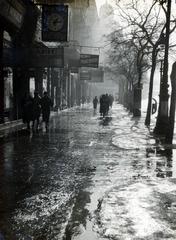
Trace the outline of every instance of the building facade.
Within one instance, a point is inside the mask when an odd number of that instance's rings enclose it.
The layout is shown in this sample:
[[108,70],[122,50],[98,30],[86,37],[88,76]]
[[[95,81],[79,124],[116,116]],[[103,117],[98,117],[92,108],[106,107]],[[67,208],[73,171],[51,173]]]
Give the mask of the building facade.
[[[95,0],[87,1],[76,0],[68,2],[69,12],[68,19],[69,24],[68,29],[68,42],[42,42],[41,33],[42,28],[41,23],[42,9],[41,5],[37,5],[36,1],[24,0],[2,0],[0,3],[0,123],[20,119],[22,115],[21,100],[26,93],[32,93],[37,90],[42,97],[43,91],[48,91],[54,103],[54,110],[56,110],[81,104],[83,98],[87,99],[90,92],[89,83],[85,81],[80,82],[79,71],[79,57],[81,45],[92,44],[92,37],[88,18],[92,18],[90,12],[97,16]],[[57,64],[53,64],[53,60],[48,61],[53,53],[57,56]],[[47,61],[42,60],[47,58]]]

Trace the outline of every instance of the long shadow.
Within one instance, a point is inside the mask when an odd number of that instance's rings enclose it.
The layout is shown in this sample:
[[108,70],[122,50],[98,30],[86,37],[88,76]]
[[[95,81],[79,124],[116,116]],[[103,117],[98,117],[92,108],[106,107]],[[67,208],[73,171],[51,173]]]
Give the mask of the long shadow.
[[158,162],[156,159],[156,167],[155,172],[156,170],[156,176],[160,178],[169,178],[173,176],[173,149],[171,148],[167,148],[167,146],[161,144],[161,143],[156,137],[155,141],[155,145],[152,147],[146,148],[146,156],[148,159],[148,166],[150,166],[150,156],[154,155],[159,157],[162,156],[163,158],[163,160],[159,159]]

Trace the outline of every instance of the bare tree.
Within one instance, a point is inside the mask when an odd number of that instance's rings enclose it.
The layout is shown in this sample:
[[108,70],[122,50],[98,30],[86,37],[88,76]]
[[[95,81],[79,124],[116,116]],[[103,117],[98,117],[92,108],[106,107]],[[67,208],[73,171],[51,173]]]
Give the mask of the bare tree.
[[[129,98],[125,92],[129,93],[132,89],[133,84],[138,75],[136,66],[137,58],[136,50],[132,42],[126,41],[124,38],[122,33],[112,32],[114,33],[109,35],[109,41],[111,38],[111,48],[108,52],[109,60],[108,64],[109,68],[109,70],[115,72],[118,77],[119,81],[120,91],[121,95],[125,94],[127,96],[121,96],[122,103],[128,107],[128,98]],[[117,35],[116,39],[113,35]]]
[[[130,45],[134,48],[129,48],[129,51],[133,52],[132,56],[133,56],[135,61],[136,67],[136,78],[133,82],[133,87],[140,89],[141,87],[143,73],[149,68],[149,60],[150,60],[149,56],[152,52],[151,50],[153,45],[152,38],[154,38],[157,32],[156,30],[158,27],[158,17],[159,13],[153,10],[154,6],[156,5],[156,1],[153,2],[149,8],[148,6],[148,11],[144,10],[141,11],[140,6],[138,0],[132,0],[127,3],[118,2],[116,3],[118,8],[119,17],[121,20],[122,26],[117,30],[116,30],[114,35],[117,36],[120,31],[123,32],[123,38],[117,37],[113,37],[115,38],[110,40],[117,43],[117,45]],[[137,101],[141,101],[141,95],[139,100],[138,98]],[[129,65],[126,65],[126,69],[127,67]]]
[[[126,35],[127,39],[132,38],[134,45],[138,51],[137,57],[138,83],[139,87],[141,82],[142,77],[141,70],[142,65],[141,62],[146,55],[151,62],[150,82],[149,87],[149,92],[147,112],[145,123],[146,125],[150,125],[151,112],[151,108],[153,89],[153,82],[155,70],[157,62],[157,55],[159,51],[159,46],[162,42],[164,33],[166,26],[164,19],[165,14],[166,16],[166,10],[162,4],[158,4],[158,0],[150,0],[146,2],[145,0],[141,1],[137,0],[132,0],[125,4],[121,2],[117,1],[117,6],[119,10],[119,15],[124,22],[124,27],[126,31]],[[171,31],[172,33],[175,28],[175,22]],[[140,6],[145,5],[145,10]]]

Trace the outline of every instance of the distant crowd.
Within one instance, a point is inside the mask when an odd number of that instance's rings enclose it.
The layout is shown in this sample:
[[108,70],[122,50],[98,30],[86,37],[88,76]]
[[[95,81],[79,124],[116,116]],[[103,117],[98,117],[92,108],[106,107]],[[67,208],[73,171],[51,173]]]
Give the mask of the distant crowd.
[[109,109],[111,106],[111,109],[114,101],[114,99],[113,95],[109,94],[109,96],[106,92],[106,94],[102,94],[99,99],[99,101],[96,95],[95,98],[93,100],[93,107],[95,111],[97,109],[98,101],[100,104],[100,115],[104,117],[107,115],[108,115]]
[[23,122],[27,124],[27,129],[30,130],[31,124],[32,121],[32,129],[38,131],[40,122],[40,117],[42,114],[42,119],[45,124],[46,131],[48,130],[50,113],[51,108],[53,105],[52,101],[48,95],[48,93],[46,92],[44,92],[43,97],[40,97],[38,93],[39,92],[34,92],[34,97],[33,97],[29,94],[26,93],[22,100],[21,104],[22,108],[22,114]]
[[[28,131],[32,127],[33,130],[37,131],[39,130],[40,122],[40,118],[42,115],[42,122],[44,122],[46,131],[48,131],[50,114],[51,108],[53,107],[53,103],[47,92],[44,92],[43,97],[40,97],[37,91],[34,92],[34,97],[33,97],[29,94],[26,93],[22,100],[21,104],[22,108],[22,118],[24,123],[26,123]],[[103,117],[107,116],[110,108],[112,108],[113,103],[114,99],[113,95],[109,94],[109,96],[106,92],[106,94],[102,94],[98,100],[97,96],[94,97],[93,102],[93,107],[95,111],[97,108],[98,102],[100,105],[100,109],[99,107],[100,115]]]

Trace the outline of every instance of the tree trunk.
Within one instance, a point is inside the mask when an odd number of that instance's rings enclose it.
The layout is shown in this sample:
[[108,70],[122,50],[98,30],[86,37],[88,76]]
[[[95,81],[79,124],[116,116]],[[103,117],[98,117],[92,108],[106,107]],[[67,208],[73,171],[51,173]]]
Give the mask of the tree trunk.
[[150,77],[149,89],[148,100],[147,112],[145,121],[145,125],[148,126],[150,125],[151,117],[151,108],[152,102],[153,88],[153,84],[154,76],[156,65],[156,55],[157,57],[156,46],[153,50],[152,55],[152,65]]
[[138,64],[138,82],[135,87],[134,85],[133,101],[134,99],[133,106],[133,116],[136,117],[140,117],[141,115],[141,108],[142,92],[141,85],[142,75],[142,71],[141,66],[142,65]]
[[169,127],[168,105],[168,101],[169,97],[168,90],[169,85],[168,84],[168,62],[169,44],[170,26],[171,5],[171,0],[168,0],[167,3],[166,21],[166,25],[165,44],[164,65],[163,66],[163,75],[160,93],[160,101],[158,114],[156,124],[154,131],[155,135],[156,134],[162,135],[166,137],[167,130]]
[[174,132],[175,115],[176,99],[176,61],[173,65],[172,69],[171,78],[172,91],[171,92],[171,99],[170,108],[169,121],[168,130],[166,134],[166,143],[171,144],[172,144]]

